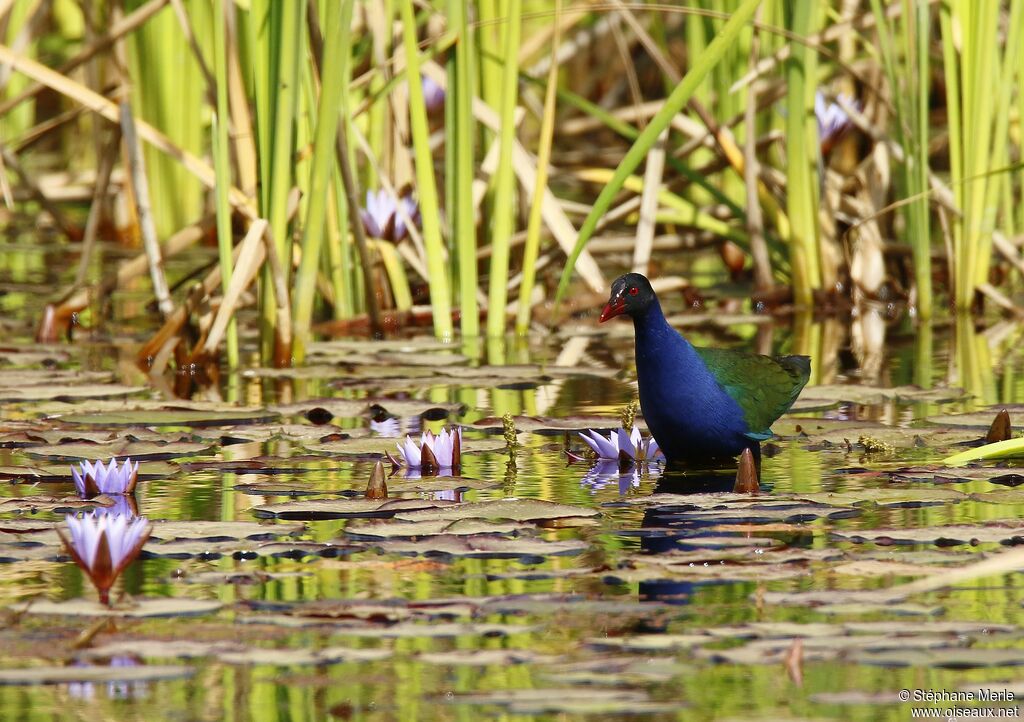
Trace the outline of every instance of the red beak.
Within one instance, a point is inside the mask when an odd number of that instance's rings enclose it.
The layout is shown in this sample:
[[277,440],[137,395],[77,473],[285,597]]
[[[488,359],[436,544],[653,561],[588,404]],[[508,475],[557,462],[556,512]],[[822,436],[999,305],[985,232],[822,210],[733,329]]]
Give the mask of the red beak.
[[601,314],[599,321],[602,323],[610,319],[625,313],[625,301],[620,297],[613,297],[605,306]]

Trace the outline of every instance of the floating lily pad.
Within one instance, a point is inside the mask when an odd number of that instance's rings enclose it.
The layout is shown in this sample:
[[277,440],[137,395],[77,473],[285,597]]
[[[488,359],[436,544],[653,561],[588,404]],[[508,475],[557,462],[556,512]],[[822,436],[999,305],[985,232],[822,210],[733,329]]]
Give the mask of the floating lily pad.
[[485,534],[510,534],[532,530],[532,525],[520,522],[473,518],[452,520],[445,518],[439,519],[424,519],[417,521],[353,521],[346,526],[344,534],[355,539],[383,539],[412,538],[447,534],[459,536]]
[[[1001,404],[982,410],[967,413],[941,414],[930,416],[926,419],[928,423],[948,427],[959,427],[977,429],[979,438],[983,437],[997,415],[1002,409],[1006,409],[1010,415],[1011,422],[1024,418],[1024,405],[1018,404]],[[1014,429],[1020,430],[1021,424],[1013,424]]]
[[446,535],[437,535],[420,540],[393,540],[377,542],[373,545],[386,553],[443,555],[448,556],[484,558],[510,558],[555,556],[580,553],[590,548],[586,543],[574,540],[558,541],[545,541],[540,539],[510,538],[493,535],[474,535],[468,536]]
[[[397,447],[398,439],[379,437],[362,436],[321,443],[304,443],[305,448],[312,452],[324,454],[357,455],[383,455],[387,453],[398,456]],[[503,438],[499,437],[480,439],[474,439],[464,436],[462,440],[461,449],[463,455],[499,450],[505,448],[506,444]]]
[[517,664],[547,664],[557,660],[555,656],[541,654],[535,651],[524,649],[480,649],[478,650],[456,650],[445,652],[422,653],[416,656],[417,661],[432,664],[448,666],[490,666],[501,667]]
[[0,397],[9,389],[27,386],[50,385],[89,384],[97,384],[114,381],[114,375],[109,371],[87,371],[75,369],[22,369],[0,369]]
[[886,667],[934,667],[960,670],[993,667],[1018,666],[1024,665],[1024,650],[997,648],[977,648],[932,650],[907,648],[900,649],[860,652],[853,657],[853,661],[862,664]]
[[915,507],[938,506],[950,503],[958,503],[967,499],[967,495],[954,489],[936,488],[889,488],[879,489],[868,488],[849,491],[825,492],[800,495],[810,501],[838,505],[861,505],[868,504],[883,507]]
[[[559,431],[581,431],[591,429],[612,429],[617,428],[621,425],[618,418],[605,416],[578,416],[557,418],[547,417],[517,415],[512,418],[517,432]],[[505,420],[501,417],[487,417],[473,422],[472,427],[482,429],[503,429]],[[640,424],[641,428],[646,430],[646,425]]]
[[84,499],[78,496],[54,497],[39,495],[29,495],[31,496],[8,498],[0,498],[0,513],[34,513],[40,511],[59,511],[67,513],[73,513],[78,510],[99,507],[111,506],[115,503],[110,497],[101,496],[90,499]]
[[219,601],[161,597],[133,599],[118,603],[111,608],[92,600],[81,598],[64,601],[35,600],[10,606],[15,612],[37,615],[109,617],[175,617],[203,615],[212,613],[220,609],[222,605]]
[[151,539],[170,541],[180,539],[203,540],[266,539],[293,534],[305,529],[302,523],[283,523],[263,524],[255,522],[236,521],[158,521],[153,524]]
[[132,386],[117,384],[102,384],[88,383],[86,384],[65,384],[6,387],[0,386],[0,401],[17,402],[55,400],[87,399],[128,396],[148,391],[149,387],[141,386]]
[[686,650],[714,641],[712,637],[702,634],[646,634],[620,637],[589,638],[584,642],[588,645],[602,649],[615,649],[636,652],[656,652]]
[[885,528],[865,530],[834,531],[830,534],[833,538],[856,542],[873,542],[877,544],[934,544],[942,546],[952,546],[962,544],[989,543],[1024,543],[1024,522],[1014,521],[989,521],[984,526],[976,525],[952,525],[915,528]]
[[230,408],[217,410],[165,409],[128,410],[116,412],[67,414],[60,419],[65,423],[100,426],[170,426],[201,427],[267,423],[277,418],[277,414],[263,409],[236,409]]
[[574,688],[549,688],[518,689],[458,694],[446,697],[446,701],[461,705],[466,704],[504,707],[514,714],[526,715],[563,713],[575,715],[598,714],[623,716],[628,715],[645,715],[660,712],[669,712],[683,709],[685,705],[677,701],[669,703],[654,702],[644,691],[625,689],[604,689],[589,687]]
[[915,386],[879,387],[857,384],[835,384],[808,387],[801,396],[814,400],[835,400],[867,405],[878,404],[893,400],[901,402],[924,401],[939,403],[959,400],[967,395],[963,389],[952,387],[938,387],[930,389],[924,389]]
[[176,679],[193,675],[196,670],[190,667],[165,665],[111,666],[76,665],[78,666],[40,666],[10,669],[0,669],[0,685],[32,685],[105,682],[134,682]]
[[597,510],[592,508],[558,503],[539,499],[521,498],[514,497],[491,501],[445,505],[441,508],[401,511],[395,515],[396,520],[408,521],[474,519],[501,519],[521,522],[525,521],[540,522],[548,520],[571,519],[583,519],[598,516]]
[[315,520],[336,519],[351,517],[391,517],[400,512],[425,509],[435,509],[456,503],[439,500],[403,499],[389,499],[379,500],[363,498],[321,499],[293,501],[253,507],[252,511],[259,517],[287,519]]
[[198,454],[210,450],[209,444],[184,442],[179,441],[165,444],[150,442],[136,442],[122,440],[105,444],[74,443],[51,446],[37,446],[25,448],[25,453],[33,457],[60,460],[89,460],[130,457],[134,460],[154,460],[167,459]]
[[336,621],[326,618],[296,617],[284,615],[251,615],[238,617],[239,623],[295,627],[326,626],[332,636],[340,636],[383,639],[422,638],[444,638],[474,636],[491,637],[501,637],[527,633],[535,630],[536,626],[510,624],[486,623],[433,622],[428,623],[405,622],[394,624],[376,624],[362,623],[355,625],[350,620]]

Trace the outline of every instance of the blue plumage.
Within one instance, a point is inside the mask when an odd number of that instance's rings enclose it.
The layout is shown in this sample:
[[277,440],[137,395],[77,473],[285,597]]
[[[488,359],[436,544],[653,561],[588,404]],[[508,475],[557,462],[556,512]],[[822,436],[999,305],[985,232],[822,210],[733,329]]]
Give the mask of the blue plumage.
[[760,441],[771,437],[770,425],[792,405],[809,378],[809,357],[795,356],[776,358],[736,351],[696,348],[668,324],[649,281],[641,274],[626,274],[613,283],[611,297],[602,314],[601,321],[626,313],[634,321],[636,364],[641,408],[648,426],[669,461],[696,462],[733,457],[749,447],[758,458]]

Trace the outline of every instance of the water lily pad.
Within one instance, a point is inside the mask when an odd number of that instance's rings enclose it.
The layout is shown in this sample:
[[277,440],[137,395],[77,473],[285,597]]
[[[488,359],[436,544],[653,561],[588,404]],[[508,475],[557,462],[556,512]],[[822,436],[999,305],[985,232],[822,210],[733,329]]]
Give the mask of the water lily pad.
[[841,575],[865,577],[912,576],[919,576],[933,574],[938,570],[927,566],[893,561],[865,560],[858,560],[836,566],[831,569],[832,573]]
[[[948,637],[911,636],[897,637],[886,635],[852,635],[844,636],[802,637],[802,656],[805,661],[819,661],[841,658],[864,651],[869,653],[899,651],[910,651],[939,649],[955,653],[955,647],[965,644]],[[783,638],[777,639],[768,638],[751,641],[740,647],[725,649],[698,648],[693,651],[695,657],[713,662],[750,665],[783,663],[792,646],[792,640]]]
[[991,543],[1024,543],[1024,522],[1013,520],[1005,521],[988,521],[984,526],[976,525],[952,525],[915,528],[886,528],[834,531],[829,534],[832,538],[855,542],[873,542],[877,544],[936,544],[942,546],[952,546],[962,544]]
[[942,488],[866,488],[848,491],[823,492],[800,495],[805,499],[813,502],[840,505],[860,505],[869,504],[884,507],[915,507],[938,506],[950,503],[958,503],[967,499],[967,495],[957,490]]
[[[621,424],[618,418],[606,416],[576,416],[560,418],[518,415],[512,418],[517,432],[559,431],[581,431],[591,429],[601,430],[618,428]],[[493,416],[480,419],[473,423],[472,427],[482,429],[501,429],[505,426],[503,417]],[[640,424],[641,428],[646,429],[646,425]]]
[[102,413],[82,413],[65,415],[61,419],[64,423],[100,426],[170,426],[201,427],[267,423],[277,418],[277,414],[263,409],[243,409],[227,408],[219,410],[165,409],[127,410],[116,412],[110,411]]
[[510,558],[556,556],[581,553],[589,548],[588,544],[577,540],[555,541],[545,541],[540,539],[510,538],[494,535],[457,536],[458,535],[438,535],[418,540],[393,540],[377,542],[373,545],[385,553],[441,555],[449,556],[483,558]]
[[35,446],[26,448],[24,452],[33,457],[68,461],[84,459],[90,460],[128,457],[134,460],[154,460],[167,459],[198,454],[210,450],[210,445],[201,443],[177,442],[164,444],[152,442],[134,442],[126,440],[121,440],[104,444],[73,443],[50,446]]
[[900,649],[859,652],[852,658],[856,663],[884,667],[934,667],[960,670],[993,667],[1016,666],[1024,665],[1024,650],[997,648],[976,648],[935,650],[919,649]]
[[111,666],[76,665],[78,666],[43,666],[0,669],[0,685],[32,685],[107,682],[136,682],[174,679],[191,676],[196,670],[190,667],[165,665]]
[[18,613],[38,615],[108,617],[175,617],[203,615],[212,613],[220,609],[222,605],[219,601],[161,597],[132,599],[115,604],[113,609],[90,599],[80,598],[63,601],[35,600],[14,605],[8,608]]
[[893,400],[901,402],[926,401],[937,403],[955,401],[966,397],[964,389],[951,387],[940,387],[925,389],[911,385],[892,387],[876,387],[859,384],[834,384],[808,387],[801,396],[814,400],[835,400],[867,405],[878,404]]
[[539,522],[548,520],[571,519],[584,519],[597,516],[599,512],[594,508],[564,504],[538,499],[509,497],[504,499],[490,501],[444,505],[442,508],[401,511],[395,515],[395,519],[405,521],[475,519],[501,519],[522,522],[526,521]]
[[34,513],[40,511],[58,511],[70,513],[83,509],[112,506],[115,500],[105,496],[101,496],[90,499],[84,499],[78,496],[54,497],[39,495],[31,495],[26,497],[0,498],[0,513]]
[[[383,456],[386,452],[397,456],[397,445],[398,439],[378,437],[364,436],[319,443],[304,443],[305,448],[312,452],[324,454],[357,455],[369,455],[373,454]],[[472,454],[503,449],[506,445],[504,439],[499,437],[480,439],[473,439],[464,436],[461,445],[462,455]]]
[[[1011,422],[1024,418],[1024,405],[1018,404],[1000,404],[987,409],[964,413],[939,414],[930,416],[925,420],[929,423],[941,426],[970,428],[978,430],[978,438],[983,437],[991,425],[997,413],[1003,409],[1007,410],[1010,415]],[[1012,427],[1019,432],[1022,426],[1018,423]]]
[[458,536],[484,534],[510,534],[532,530],[532,525],[520,522],[473,518],[452,520],[445,518],[439,519],[423,519],[416,521],[353,521],[346,526],[345,534],[354,539],[383,539],[412,538],[445,534]]
[[413,510],[436,509],[456,503],[440,500],[406,499],[389,499],[379,500],[363,498],[349,498],[347,499],[318,499],[293,501],[252,507],[252,511],[258,516],[267,518],[274,517],[282,519],[321,520],[354,517],[391,517],[398,513]]
[[434,652],[422,653],[416,656],[416,660],[424,663],[448,666],[494,666],[501,667],[517,664],[546,664],[556,661],[558,657],[551,655],[543,655],[533,650],[521,649],[479,649],[477,650],[456,650],[445,652]]
[[349,620],[343,621],[334,621],[328,618],[298,617],[283,615],[247,615],[238,617],[238,622],[245,624],[269,625],[291,627],[301,627],[322,626],[327,627],[332,636],[340,636],[381,639],[422,638],[446,638],[471,636],[500,637],[528,633],[535,630],[536,626],[511,624],[463,622],[432,622],[428,623],[404,622],[393,624],[370,624],[366,623],[354,624]]
[[619,637],[590,638],[584,641],[587,645],[601,649],[615,649],[636,652],[655,652],[685,650],[690,650],[698,646],[712,642],[714,639],[704,634],[644,634]]
[[78,384],[69,384],[65,384],[21,386],[7,387],[0,386],[0,401],[15,402],[54,400],[71,400],[129,396],[151,390],[144,386],[131,386],[119,384],[98,384],[94,383]]
[[303,530],[305,525],[298,523],[280,523],[268,524],[255,522],[239,521],[158,521],[153,524],[151,538],[155,540],[165,540],[169,541],[181,539],[202,540],[265,539],[294,534]]
[[8,389],[28,386],[51,385],[86,384],[97,384],[114,381],[114,375],[107,371],[89,371],[74,369],[57,369],[53,368],[35,369],[17,368],[13,369],[0,369],[0,396]]
[[486,705],[503,707],[513,714],[527,715],[564,713],[573,715],[596,714],[624,716],[676,711],[687,706],[678,701],[669,703],[653,702],[644,691],[625,689],[604,689],[589,687],[574,688],[539,688],[502,690],[486,692],[458,694],[446,697],[446,701],[456,704]]

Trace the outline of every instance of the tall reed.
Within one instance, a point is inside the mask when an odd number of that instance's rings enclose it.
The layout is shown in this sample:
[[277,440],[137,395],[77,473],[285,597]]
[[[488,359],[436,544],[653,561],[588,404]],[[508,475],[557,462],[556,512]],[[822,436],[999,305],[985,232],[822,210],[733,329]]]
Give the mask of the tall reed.
[[302,245],[302,255],[293,292],[293,314],[294,322],[293,359],[300,363],[305,357],[306,347],[309,341],[318,272],[321,267],[323,241],[334,166],[340,102],[347,72],[347,56],[350,52],[349,41],[351,34],[347,31],[351,24],[353,9],[353,0],[326,3],[323,27],[323,55],[320,67],[320,88],[311,173],[308,181],[309,195]]
[[[817,57],[815,52],[802,43],[794,43],[789,59],[784,63],[787,86],[785,129],[786,147],[787,215],[791,224],[790,255],[794,301],[799,306],[810,308],[813,304],[813,291],[821,287],[822,282],[819,247],[817,148],[817,130],[814,112],[814,98],[816,90]],[[819,2],[798,2],[786,8],[788,29],[798,37],[806,38],[816,31],[820,21]]]
[[1001,194],[1001,183],[1010,181],[1008,174],[992,172],[1007,165],[1007,123],[1015,87],[1021,80],[1022,0],[1010,0],[1006,43],[997,43],[1001,20],[1001,3],[974,3],[963,0],[953,0],[939,6],[949,133],[950,174],[956,202],[961,211],[953,226],[953,247],[954,299],[957,309],[969,309],[973,305],[978,286],[987,283],[991,260],[992,240]]
[[895,136],[903,150],[904,160],[899,166],[899,191],[903,196],[912,200],[903,207],[907,238],[913,250],[918,315],[923,319],[930,319],[933,314],[931,275],[931,241],[928,196],[929,181],[928,140],[928,108],[930,85],[929,45],[931,21],[929,0],[904,0],[899,35],[894,31],[880,0],[870,0],[876,22],[880,48],[895,113]]
[[515,205],[515,181],[512,157],[516,131],[515,111],[518,94],[518,56],[521,27],[521,0],[506,0],[504,19],[504,33],[500,105],[499,160],[494,182],[491,240],[491,256],[489,284],[487,324],[486,328],[488,337],[496,337],[504,334],[506,327],[505,309],[507,301],[510,249],[511,238],[514,231]]
[[[216,112],[213,118],[212,144],[217,182],[215,192],[216,218],[219,258],[223,289],[229,288],[232,272],[232,253],[233,243],[231,223],[232,211],[230,204],[230,191],[232,180],[229,151],[228,70],[225,13],[234,9],[222,0],[215,0],[213,12],[213,28],[214,68],[216,84]],[[237,322],[233,316],[226,330],[226,354],[229,367],[238,367],[239,357]]]
[[705,52],[694,60],[689,70],[634,142],[616,169],[615,174],[598,196],[580,228],[576,243],[567,261],[560,278],[555,300],[559,302],[567,291],[577,259],[596,229],[600,219],[609,209],[615,197],[631,174],[640,164],[661,133],[667,128],[676,114],[684,107],[696,88],[723,56],[755,12],[760,0],[743,0],[715,38],[709,43]]
[[451,175],[447,203],[454,241],[452,245],[457,263],[455,269],[458,280],[461,334],[465,337],[479,336],[479,313],[476,293],[478,288],[476,226],[472,186],[474,174],[475,143],[477,131],[472,112],[474,56],[474,34],[470,29],[468,12],[472,5],[461,0],[449,0],[448,4],[450,25],[459,34],[452,60],[449,62],[446,127],[446,151],[453,158],[448,167]]
[[445,249],[440,226],[440,216],[427,118],[421,83],[419,55],[417,43],[417,28],[412,0],[401,0],[401,14],[404,44],[406,55],[406,78],[408,85],[410,121],[414,148],[417,183],[427,261],[434,332],[440,338],[450,338],[454,335],[451,311],[451,301],[445,257]]

